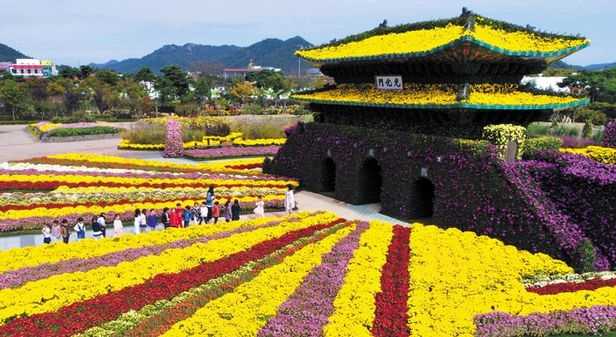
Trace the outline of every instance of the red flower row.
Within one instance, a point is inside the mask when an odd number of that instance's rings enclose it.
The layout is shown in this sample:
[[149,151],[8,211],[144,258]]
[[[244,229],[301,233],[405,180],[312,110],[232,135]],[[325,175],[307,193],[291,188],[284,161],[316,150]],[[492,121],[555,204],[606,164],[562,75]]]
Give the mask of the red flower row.
[[376,337],[408,337],[410,333],[408,326],[408,310],[409,274],[408,270],[410,251],[409,243],[410,237],[410,229],[399,226],[395,226],[393,232],[393,237],[388,250],[387,259],[382,271],[381,278],[381,292],[377,294],[375,300],[376,304],[375,317],[372,329],[372,334]]
[[132,310],[139,310],[144,306],[162,299],[168,299],[217,277],[232,272],[244,264],[263,257],[301,238],[313,235],[317,231],[342,223],[344,219],[339,219],[331,223],[316,225],[311,227],[287,233],[280,237],[260,243],[245,251],[233,254],[218,260],[202,264],[193,268],[178,273],[157,275],[141,284],[99,296],[95,298],[67,306],[55,312],[39,314],[15,319],[0,327],[0,337],[50,337],[71,336],[108,321],[117,319],[122,313]]
[[604,279],[593,279],[582,282],[556,283],[543,286],[535,287],[530,287],[526,290],[540,295],[551,295],[560,293],[573,292],[584,290],[595,290],[599,288],[606,287],[612,287],[616,286],[616,279],[602,280]]
[[280,263],[286,257],[291,255],[298,250],[307,245],[318,241],[331,234],[329,231],[337,231],[335,226],[324,232],[322,232],[297,246],[285,246],[281,252],[277,252],[258,261],[253,269],[245,272],[230,280],[222,284],[208,292],[197,295],[191,296],[175,306],[165,309],[153,316],[141,321],[139,324],[123,334],[124,337],[155,337],[163,335],[166,332],[175,324],[190,317],[198,310],[204,306],[209,302],[226,294],[231,292],[240,285],[251,280],[258,275],[260,271]]

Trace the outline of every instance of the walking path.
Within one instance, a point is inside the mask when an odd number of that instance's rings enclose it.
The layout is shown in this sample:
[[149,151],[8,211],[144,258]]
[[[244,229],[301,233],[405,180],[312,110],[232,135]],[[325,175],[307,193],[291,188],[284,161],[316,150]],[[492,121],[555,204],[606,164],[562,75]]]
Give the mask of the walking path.
[[15,160],[23,160],[52,154],[74,152],[91,152],[103,154],[118,154],[117,146],[119,142],[119,138],[113,138],[75,142],[55,143],[42,143],[34,139],[25,129],[27,125],[0,125],[0,162]]
[[313,211],[324,210],[331,211],[344,218],[348,219],[369,221],[376,220],[384,221],[397,224],[405,224],[404,222],[388,216],[379,213],[380,209],[380,204],[359,205],[352,205],[318,194],[306,191],[301,191],[296,194],[296,199],[298,206],[301,211]]

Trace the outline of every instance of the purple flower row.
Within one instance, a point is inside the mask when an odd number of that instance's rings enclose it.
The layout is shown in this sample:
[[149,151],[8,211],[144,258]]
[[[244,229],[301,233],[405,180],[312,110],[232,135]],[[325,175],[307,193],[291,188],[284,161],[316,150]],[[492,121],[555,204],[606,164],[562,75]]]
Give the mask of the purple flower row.
[[291,336],[318,337],[322,335],[322,330],[333,310],[333,302],[343,283],[348,265],[355,251],[358,247],[361,234],[368,228],[368,223],[363,222],[358,224],[356,229],[349,235],[335,245],[333,249],[322,258],[322,263],[311,271],[297,290],[280,307],[276,316],[268,321],[267,325],[259,332],[258,337]]
[[561,146],[567,148],[582,148],[586,147],[590,145],[597,145],[595,141],[591,139],[585,138],[581,138],[573,136],[564,136],[560,137],[562,141],[563,142]]
[[10,271],[0,274],[0,289],[12,288],[20,286],[27,282],[34,281],[65,273],[84,272],[102,267],[114,266],[122,262],[133,261],[143,256],[158,255],[169,249],[179,249],[188,247],[198,243],[205,243],[209,241],[225,238],[235,234],[242,233],[255,230],[255,228],[263,228],[275,226],[282,221],[272,221],[259,226],[249,226],[239,227],[235,229],[221,232],[211,235],[188,239],[184,239],[162,244],[155,245],[138,248],[131,248],[111,253],[104,255],[85,259],[77,258],[62,261],[55,263],[47,263],[35,266]]
[[475,318],[476,328],[477,328],[475,336],[480,337],[511,337],[534,336],[543,336],[572,333],[577,334],[591,334],[595,335],[616,330],[616,307],[612,306],[596,306],[596,307],[577,309],[569,311],[556,312],[545,314],[534,314],[527,316],[516,316],[500,312],[480,315]]
[[199,159],[207,159],[231,157],[256,156],[269,155],[276,154],[280,148],[280,146],[271,145],[273,146],[265,146],[245,147],[231,146],[216,148],[203,149],[189,150],[185,151],[185,156],[187,157]]

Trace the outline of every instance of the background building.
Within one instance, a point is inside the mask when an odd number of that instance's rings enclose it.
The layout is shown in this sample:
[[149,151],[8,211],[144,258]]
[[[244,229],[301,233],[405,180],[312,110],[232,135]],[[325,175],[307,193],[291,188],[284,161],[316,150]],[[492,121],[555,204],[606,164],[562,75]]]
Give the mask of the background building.
[[9,66],[8,70],[13,76],[22,77],[31,77],[48,78],[54,76],[58,74],[55,64],[51,60],[26,59],[17,59],[15,63]]

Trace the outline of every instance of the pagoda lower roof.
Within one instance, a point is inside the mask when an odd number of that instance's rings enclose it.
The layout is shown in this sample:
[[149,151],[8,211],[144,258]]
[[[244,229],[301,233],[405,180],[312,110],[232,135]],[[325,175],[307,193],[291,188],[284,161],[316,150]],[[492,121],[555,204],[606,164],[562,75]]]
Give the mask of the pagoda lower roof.
[[457,85],[432,84],[407,87],[403,90],[380,90],[368,85],[344,85],[325,90],[298,93],[291,96],[291,99],[318,104],[329,105],[355,106],[414,109],[465,109],[488,110],[557,110],[587,105],[589,102],[588,98],[579,98],[568,96],[558,96],[518,90],[500,90],[498,85],[473,85],[465,98],[460,100],[458,93]]
[[354,62],[379,61],[386,62],[425,57],[443,53],[449,53],[458,49],[462,51],[470,47],[479,47],[489,52],[496,53],[508,58],[543,59],[549,64],[588,46],[591,41],[581,37],[541,33],[530,27],[522,27],[472,14],[461,17],[433,22],[427,22],[387,28],[381,28],[317,47],[298,51],[296,55],[316,63],[323,64]]

